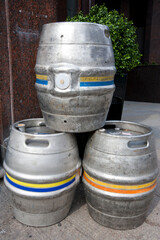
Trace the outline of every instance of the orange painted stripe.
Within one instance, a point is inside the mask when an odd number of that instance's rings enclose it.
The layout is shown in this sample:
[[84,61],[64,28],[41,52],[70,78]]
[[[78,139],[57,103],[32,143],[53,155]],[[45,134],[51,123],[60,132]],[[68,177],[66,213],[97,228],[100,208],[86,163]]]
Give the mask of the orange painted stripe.
[[107,187],[115,189],[133,190],[142,189],[152,186],[157,180],[158,179],[155,179],[152,181],[148,183],[137,185],[117,185],[109,183],[103,182],[93,178],[93,177],[90,176],[84,171],[87,178],[96,184],[101,185],[105,187]]
[[135,194],[147,192],[155,188],[156,186],[156,182],[152,185],[149,187],[143,189],[131,190],[126,190],[114,189],[106,187],[104,187],[100,185],[94,183],[86,177],[85,173],[84,172],[83,176],[86,181],[91,185],[99,189],[110,192],[124,194]]

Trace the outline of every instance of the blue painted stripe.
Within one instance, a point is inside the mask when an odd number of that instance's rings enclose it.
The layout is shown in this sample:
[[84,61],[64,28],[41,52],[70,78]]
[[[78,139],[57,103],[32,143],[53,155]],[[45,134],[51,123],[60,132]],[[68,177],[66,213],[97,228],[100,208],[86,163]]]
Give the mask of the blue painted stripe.
[[36,83],[44,85],[48,85],[48,81],[47,80],[37,79],[36,78]]
[[80,87],[89,87],[102,86],[106,86],[114,84],[114,80],[110,80],[112,81],[108,81],[96,82],[80,82]]
[[51,133],[36,133],[34,134],[41,135],[46,135]]
[[19,189],[32,192],[49,192],[59,190],[64,188],[70,185],[75,181],[75,177],[70,181],[66,183],[59,186],[48,188],[34,188],[22,186],[18,184],[15,183],[8,178],[6,174],[5,176],[7,181],[13,186]]

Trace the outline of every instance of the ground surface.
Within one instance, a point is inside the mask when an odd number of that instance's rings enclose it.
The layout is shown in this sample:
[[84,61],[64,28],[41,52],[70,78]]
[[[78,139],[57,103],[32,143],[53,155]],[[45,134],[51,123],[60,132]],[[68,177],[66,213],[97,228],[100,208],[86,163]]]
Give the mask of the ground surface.
[[[155,195],[148,212],[148,216],[144,223],[138,228],[133,230],[119,231],[106,228],[100,225],[93,220],[89,215],[86,204],[84,194],[82,182],[78,187],[77,190],[72,207],[68,216],[62,222],[52,226],[48,227],[41,228],[29,227],[20,223],[13,217],[7,192],[2,180],[0,182],[0,240],[25,240],[29,239],[34,240],[93,240],[160,240],[160,189],[159,187],[160,183],[158,177],[158,186]],[[143,123],[153,127],[156,143],[156,147],[158,159],[158,162],[160,162],[160,104],[143,103],[131,102],[125,102],[123,113],[123,120],[126,120]]]

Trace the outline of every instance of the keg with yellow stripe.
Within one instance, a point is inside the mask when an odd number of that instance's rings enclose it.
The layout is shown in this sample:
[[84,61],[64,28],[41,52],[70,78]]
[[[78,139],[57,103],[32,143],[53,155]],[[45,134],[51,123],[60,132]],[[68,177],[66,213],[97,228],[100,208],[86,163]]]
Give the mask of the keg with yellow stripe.
[[12,127],[6,153],[6,157],[4,163],[4,168],[6,172],[4,179],[5,184],[9,191],[14,215],[17,220],[25,224],[33,226],[46,226],[54,224],[60,221],[67,216],[71,206],[75,190],[80,178],[80,168],[81,164],[79,159],[77,146],[75,138],[73,134],[61,133],[53,131],[46,127],[43,119],[28,119],[30,120],[25,120],[15,123]]
[[116,229],[130,229],[135,228],[142,224],[146,217],[147,211],[154,193],[156,186],[158,172],[156,155],[152,133],[152,130],[147,126],[130,122],[120,121],[108,121],[103,129],[96,131],[90,139],[87,145],[83,162],[84,171],[83,176],[83,180],[85,189],[85,193],[88,206],[89,212],[93,219],[104,226]]
[[109,30],[108,26],[93,23],[77,22],[61,22],[57,23],[53,23],[45,24],[42,29],[35,68],[36,76],[36,88],[40,106],[46,125],[50,128],[58,131],[67,132],[89,132],[104,126],[110,105],[115,86],[114,83],[114,76],[116,71],[112,46]]

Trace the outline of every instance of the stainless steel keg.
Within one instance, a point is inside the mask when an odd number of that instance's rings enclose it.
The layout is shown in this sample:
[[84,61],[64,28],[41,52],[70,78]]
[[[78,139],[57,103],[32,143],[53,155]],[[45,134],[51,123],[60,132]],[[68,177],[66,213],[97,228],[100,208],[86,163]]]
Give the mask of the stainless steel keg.
[[1,146],[1,149],[2,161],[4,161],[6,154],[7,144],[8,146],[9,137],[8,137],[4,139]]
[[33,226],[46,226],[57,223],[67,216],[72,202],[76,186],[79,181],[80,171],[80,166],[81,164],[79,159],[76,141],[73,134],[59,133],[49,129],[45,125],[43,119],[30,119],[28,120],[24,120],[16,123],[12,126],[4,163],[4,168],[6,172],[4,179],[5,184],[9,191],[10,192],[14,215],[17,220],[25,224]]
[[142,224],[146,218],[146,214],[156,186],[156,179],[158,172],[156,154],[152,135],[152,131],[149,127],[139,124],[122,121],[108,121],[103,129],[96,131],[90,139],[87,146],[83,162],[84,171],[83,180],[85,188],[85,193],[88,206],[89,212],[93,219],[104,226],[116,229],[130,229],[135,228]]
[[5,158],[7,145],[8,143],[9,137],[8,137],[4,139],[1,146],[1,152],[0,167],[0,178],[4,178],[3,177],[5,173],[5,172],[3,168],[3,162]]
[[114,76],[116,72],[112,45],[109,33],[109,29],[107,26],[93,23],[77,22],[61,22],[55,23],[45,24],[42,29],[35,68],[36,76],[36,86],[40,106],[46,125],[50,128],[58,131],[67,132],[85,132],[92,131],[101,127],[104,126],[114,90]]

